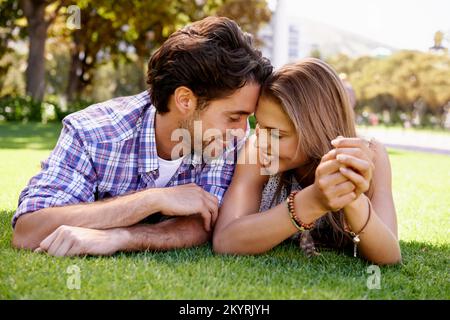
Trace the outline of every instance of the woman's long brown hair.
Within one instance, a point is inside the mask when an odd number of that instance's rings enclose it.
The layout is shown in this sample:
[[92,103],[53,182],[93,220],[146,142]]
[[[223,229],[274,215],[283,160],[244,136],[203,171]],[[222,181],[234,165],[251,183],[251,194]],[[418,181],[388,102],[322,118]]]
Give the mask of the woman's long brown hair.
[[[275,72],[268,78],[262,89],[262,96],[279,102],[295,127],[299,138],[299,150],[306,156],[307,160],[302,166],[301,172],[306,172],[299,182],[303,188],[307,186],[303,182],[311,184],[314,180],[315,171],[323,156],[333,148],[330,142],[338,136],[351,137],[356,137],[353,108],[351,108],[346,90],[336,72],[327,64],[321,60],[313,58],[306,58],[295,63],[286,65]],[[331,212],[319,219],[318,225],[323,227],[314,229],[311,234],[316,245],[339,248],[346,246],[349,242],[343,230],[343,213],[340,211],[332,213]],[[291,170],[281,175],[281,182],[277,191],[274,196],[273,201],[280,196],[281,188],[285,186],[289,193],[292,174]],[[312,245],[314,249],[314,243],[307,243],[303,240],[301,246],[306,252]]]

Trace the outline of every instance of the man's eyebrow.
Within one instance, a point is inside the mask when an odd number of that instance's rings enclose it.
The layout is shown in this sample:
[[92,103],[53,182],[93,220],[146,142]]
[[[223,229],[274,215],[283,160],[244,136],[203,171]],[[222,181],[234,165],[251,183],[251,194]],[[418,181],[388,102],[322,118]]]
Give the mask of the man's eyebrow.
[[247,115],[247,116],[252,114],[252,113],[245,111],[229,111],[228,114],[236,114],[243,115]]

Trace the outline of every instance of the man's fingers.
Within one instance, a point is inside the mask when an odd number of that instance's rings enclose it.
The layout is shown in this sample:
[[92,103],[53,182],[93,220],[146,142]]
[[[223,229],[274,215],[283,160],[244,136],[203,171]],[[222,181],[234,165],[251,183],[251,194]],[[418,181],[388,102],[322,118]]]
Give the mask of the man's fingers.
[[59,246],[56,250],[54,254],[54,256],[61,257],[65,256],[72,246],[74,242],[70,239],[63,239],[62,243]]
[[58,228],[49,235],[42,241],[41,242],[39,246],[45,251],[49,251],[48,250],[50,246],[59,234],[60,229]]
[[48,254],[55,256],[60,247],[63,243],[65,241],[64,237],[63,232],[59,232],[58,235],[48,248],[47,250],[46,250]]
[[217,197],[213,195],[206,191],[204,191],[205,201],[207,204],[209,212],[210,210],[211,216],[211,228],[213,227],[217,219],[218,215],[218,206],[219,202]]
[[211,214],[209,210],[205,208],[200,212],[200,213],[202,217],[203,217],[205,230],[208,232],[211,230]]
[[218,207],[216,203],[210,200],[208,200],[209,202],[209,208],[211,215],[211,227],[213,227],[214,226],[218,216]]
[[206,191],[205,190],[205,194],[208,199],[217,207],[219,203],[218,198],[210,193]]
[[80,255],[81,250],[80,249],[79,245],[75,243],[74,243],[66,253],[65,255],[68,256],[75,256]]
[[35,253],[41,253],[46,252],[40,247],[39,247],[35,249],[34,252]]

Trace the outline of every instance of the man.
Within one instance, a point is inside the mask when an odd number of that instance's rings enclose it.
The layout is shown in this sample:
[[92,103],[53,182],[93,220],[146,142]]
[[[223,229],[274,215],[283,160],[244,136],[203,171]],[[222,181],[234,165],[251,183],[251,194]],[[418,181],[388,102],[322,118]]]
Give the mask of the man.
[[[48,159],[42,163],[42,169],[21,193],[17,210],[13,218],[13,246],[45,252],[57,256],[84,255],[109,255],[118,251],[165,250],[200,245],[209,239],[222,199],[233,174],[234,164],[227,161],[204,161],[198,151],[198,124],[200,120],[202,137],[210,128],[220,132],[221,138],[200,140],[200,150],[219,140],[224,144],[227,130],[248,130],[247,118],[255,109],[261,84],[272,71],[271,65],[251,44],[251,37],[241,31],[236,23],[226,18],[209,17],[177,31],[154,53],[149,62],[148,77],[149,90],[134,96],[118,98],[94,105],[66,117],[63,121],[64,126],[57,144]],[[173,133],[181,129],[190,134],[188,153],[173,137]],[[158,213],[167,218],[152,224],[142,222]],[[218,157],[226,157],[226,152]]]

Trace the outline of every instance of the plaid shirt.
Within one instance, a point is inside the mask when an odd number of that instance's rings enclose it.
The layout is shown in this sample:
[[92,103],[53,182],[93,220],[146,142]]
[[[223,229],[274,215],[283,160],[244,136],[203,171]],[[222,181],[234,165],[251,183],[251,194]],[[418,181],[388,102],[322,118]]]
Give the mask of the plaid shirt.
[[[89,202],[144,189],[155,187],[155,180],[159,177],[154,121],[156,110],[151,104],[149,95],[146,91],[134,96],[116,98],[105,102],[93,105],[81,111],[72,114],[63,119],[63,128],[56,146],[48,158],[41,163],[42,170],[30,180],[27,186],[20,194],[18,207],[12,221],[13,228],[18,218],[25,213],[39,210],[43,208]],[[237,151],[244,141],[240,141],[238,145],[226,151],[221,158],[206,164],[194,154],[185,157],[180,167],[168,183],[166,187],[195,183],[218,198],[220,205],[233,175]],[[247,125],[247,135],[250,130]]]

